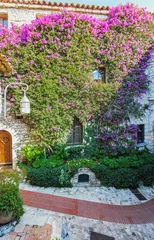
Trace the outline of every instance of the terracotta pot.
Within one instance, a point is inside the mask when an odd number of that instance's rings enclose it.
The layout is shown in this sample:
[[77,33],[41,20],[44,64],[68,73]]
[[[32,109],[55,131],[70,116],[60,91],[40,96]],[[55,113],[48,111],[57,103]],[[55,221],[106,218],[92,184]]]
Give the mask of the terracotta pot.
[[13,220],[14,219],[13,214],[13,213],[8,214],[10,215],[5,215],[4,213],[0,212],[0,224],[5,224]]

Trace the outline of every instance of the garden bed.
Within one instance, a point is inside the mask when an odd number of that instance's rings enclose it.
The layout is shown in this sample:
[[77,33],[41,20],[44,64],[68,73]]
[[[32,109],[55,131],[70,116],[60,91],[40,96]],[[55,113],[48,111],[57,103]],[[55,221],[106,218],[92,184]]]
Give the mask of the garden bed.
[[[42,187],[71,187],[71,180],[78,171],[78,169],[84,168],[88,168],[94,173],[96,177],[101,183],[101,185],[110,187],[123,188],[134,188],[138,187],[141,182],[146,186],[152,185],[154,180],[154,154],[147,149],[141,150],[137,149],[127,150],[120,152],[119,151],[119,155],[111,155],[107,156],[103,155],[99,152],[98,155],[94,154],[92,158],[87,158],[86,151],[83,151],[83,147],[81,148],[62,148],[58,149],[45,159],[40,148],[38,152],[38,146],[33,146],[29,148],[26,147],[26,150],[29,149],[29,152],[23,150],[24,156],[24,163],[20,163],[19,165],[26,173],[26,178],[30,184],[35,185]],[[37,155],[35,149],[37,149],[38,153]]]
[[[104,165],[97,165],[90,168],[93,173],[95,173],[96,178],[101,182],[101,185],[110,187],[123,188],[137,188],[141,182],[146,186],[151,186],[153,182],[154,178],[153,174],[154,170],[154,164],[149,164],[136,168],[120,168],[112,169]],[[22,164],[22,168],[26,169],[27,173],[27,180],[28,180],[30,184],[42,187],[70,187],[71,185],[71,179],[77,171],[78,170],[77,168],[71,169],[67,168],[66,165],[60,167],[50,168],[40,168],[36,169]]]

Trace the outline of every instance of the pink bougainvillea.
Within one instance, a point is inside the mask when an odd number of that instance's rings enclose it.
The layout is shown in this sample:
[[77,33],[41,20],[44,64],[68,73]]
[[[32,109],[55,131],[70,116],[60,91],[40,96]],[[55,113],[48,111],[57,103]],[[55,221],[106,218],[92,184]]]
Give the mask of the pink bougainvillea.
[[[14,25],[10,28],[5,28],[0,31],[0,48],[2,53],[5,54],[12,65],[14,70],[12,75],[6,74],[1,77],[1,85],[3,89],[7,83],[11,81],[15,82],[23,81],[29,84],[29,89],[28,93],[32,103],[32,112],[28,118],[24,117],[31,127],[33,134],[41,139],[43,144],[54,145],[66,140],[66,134],[71,127],[74,117],[78,117],[83,124],[95,117],[99,115],[103,123],[100,135],[100,139],[106,143],[108,138],[106,134],[111,134],[113,139],[115,135],[113,126],[117,126],[117,130],[126,120],[128,124],[130,115],[140,116],[143,111],[143,107],[138,104],[137,98],[146,93],[148,86],[147,78],[145,71],[152,52],[147,50],[152,47],[154,42],[153,17],[147,11],[132,4],[126,4],[110,9],[107,20],[101,21],[87,15],[81,15],[65,11],[36,19],[30,24],[22,25],[20,28]],[[107,72],[107,84],[100,83],[98,84],[92,81],[92,71],[100,67],[98,66],[106,66]],[[13,98],[18,103],[19,95],[19,90],[15,88],[10,90],[10,102]],[[12,110],[15,113],[17,109],[16,103]],[[105,131],[111,129],[112,134]],[[122,107],[118,111],[118,105]]]

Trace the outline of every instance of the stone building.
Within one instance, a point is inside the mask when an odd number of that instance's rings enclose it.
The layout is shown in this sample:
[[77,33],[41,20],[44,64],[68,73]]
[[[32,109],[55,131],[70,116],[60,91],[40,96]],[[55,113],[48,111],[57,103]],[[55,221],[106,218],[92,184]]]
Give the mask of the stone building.
[[4,0],[0,0],[0,22],[1,24],[10,26],[12,22],[13,23],[17,25],[21,25],[27,23],[29,23],[36,18],[56,12],[57,12],[63,9],[67,9],[68,11],[87,14],[91,15],[99,19],[105,19],[108,13],[109,7],[101,7],[92,5],[92,6],[82,4],[82,5],[78,4],[58,3],[54,2],[54,3],[46,1],[32,0],[10,0],[6,1]]
[[[9,27],[12,23],[18,25],[29,23],[33,20],[39,17],[57,12],[63,9],[67,9],[68,11],[91,15],[101,20],[105,19],[108,13],[109,7],[102,7],[91,5],[93,6],[86,5],[62,3],[51,2],[36,0],[0,0],[0,23]],[[18,119],[13,119],[8,117],[4,120],[3,116],[1,114],[0,123],[0,165],[11,164],[15,168],[18,157],[21,147],[29,141],[30,137],[28,133],[28,127]],[[139,140],[138,142],[139,146],[146,146],[153,150],[154,148],[154,86],[152,82],[154,81],[154,61],[151,61],[150,65],[147,71],[151,85],[148,94],[144,97],[143,101],[150,105],[149,109],[146,113],[146,117],[141,120],[131,119],[131,122],[139,125],[140,130],[138,138]],[[77,122],[74,128],[81,132],[83,127]],[[82,132],[77,142],[80,144],[82,141]],[[72,145],[74,143],[73,140],[74,136],[72,135],[69,141],[72,141]],[[4,66],[4,60],[0,59],[0,64]],[[94,74],[98,81],[97,71]],[[104,78],[106,78],[106,70],[104,70]],[[5,71],[10,71],[9,68],[6,67]]]

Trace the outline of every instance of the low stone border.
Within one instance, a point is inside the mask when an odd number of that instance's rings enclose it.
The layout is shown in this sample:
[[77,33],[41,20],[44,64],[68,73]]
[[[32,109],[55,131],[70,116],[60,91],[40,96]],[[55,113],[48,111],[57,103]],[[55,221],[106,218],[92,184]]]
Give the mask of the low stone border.
[[17,222],[18,221],[15,220],[11,221],[11,222],[4,225],[0,226],[0,237],[2,237],[2,236],[7,234],[11,232],[12,230],[13,232],[17,223]]

